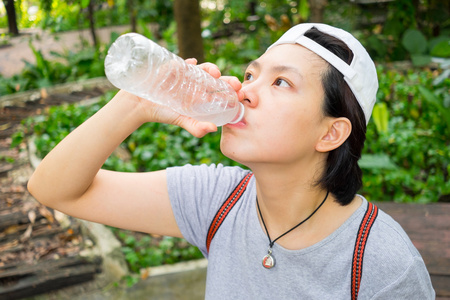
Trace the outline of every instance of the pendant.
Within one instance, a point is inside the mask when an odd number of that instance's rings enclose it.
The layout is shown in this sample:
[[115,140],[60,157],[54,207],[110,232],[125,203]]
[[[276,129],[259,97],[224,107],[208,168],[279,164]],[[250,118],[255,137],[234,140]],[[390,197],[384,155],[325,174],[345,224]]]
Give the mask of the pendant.
[[269,246],[268,253],[268,254],[264,256],[263,261],[262,259],[262,264],[266,269],[270,269],[275,266],[275,260],[273,256],[272,258],[272,250]]

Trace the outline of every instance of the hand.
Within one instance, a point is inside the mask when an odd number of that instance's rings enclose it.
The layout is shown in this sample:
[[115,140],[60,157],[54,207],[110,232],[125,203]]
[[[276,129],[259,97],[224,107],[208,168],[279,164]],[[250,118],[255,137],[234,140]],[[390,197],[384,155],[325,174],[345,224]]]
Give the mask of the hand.
[[[185,129],[193,135],[200,138],[208,133],[217,131],[217,126],[210,122],[204,122],[196,120],[187,116],[182,115],[169,108],[169,107],[152,102],[126,92],[122,90],[118,93],[117,97],[124,97],[135,102],[137,105],[138,110],[142,116],[142,123],[149,122],[157,122],[177,125]],[[243,92],[241,90],[242,85],[236,77],[230,76],[221,76],[220,70],[215,64],[209,63],[203,63],[198,66],[215,78],[218,78],[226,82],[231,85],[238,95],[239,102],[243,100],[244,96]],[[196,65],[198,60],[192,58],[186,60],[186,63]]]
[[[242,85],[238,78],[233,76],[221,76],[221,73],[219,69],[215,64],[206,62],[208,63],[203,63],[199,65],[198,66],[215,78],[219,78],[224,81],[231,85],[238,95],[239,102],[240,100],[241,102],[244,98],[244,93],[241,91]],[[186,63],[196,65],[198,61],[194,58],[190,58],[185,60]]]

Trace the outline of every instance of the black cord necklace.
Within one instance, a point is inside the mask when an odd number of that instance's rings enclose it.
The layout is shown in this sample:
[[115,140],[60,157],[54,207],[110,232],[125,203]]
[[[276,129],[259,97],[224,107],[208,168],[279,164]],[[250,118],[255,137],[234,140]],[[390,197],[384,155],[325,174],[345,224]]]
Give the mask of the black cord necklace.
[[275,266],[275,260],[273,256],[272,255],[272,248],[275,242],[279,239],[287,234],[301,225],[313,216],[325,202],[328,196],[329,192],[327,190],[327,193],[324,199],[318,207],[305,219],[298,224],[287,231],[272,241],[271,239],[263,218],[260,208],[258,200],[258,198],[256,198],[257,206],[259,214],[260,217],[267,235],[269,242],[268,254],[264,256],[262,263],[262,264],[265,268],[269,269]]

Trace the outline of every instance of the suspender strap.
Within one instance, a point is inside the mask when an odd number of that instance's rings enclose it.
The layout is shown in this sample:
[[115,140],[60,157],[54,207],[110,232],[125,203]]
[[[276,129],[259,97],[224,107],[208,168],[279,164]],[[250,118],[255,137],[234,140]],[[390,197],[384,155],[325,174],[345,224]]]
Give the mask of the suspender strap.
[[226,200],[219,209],[216,214],[210,225],[206,241],[206,246],[208,254],[209,252],[210,245],[214,236],[228,214],[234,206],[238,201],[246,189],[250,179],[253,175],[253,173],[249,173],[243,178]]
[[378,210],[377,206],[369,202],[367,210],[360,225],[355,244],[352,263],[351,294],[352,300],[357,300],[358,295],[362,273],[364,251],[365,251],[366,242],[372,226],[378,214]]

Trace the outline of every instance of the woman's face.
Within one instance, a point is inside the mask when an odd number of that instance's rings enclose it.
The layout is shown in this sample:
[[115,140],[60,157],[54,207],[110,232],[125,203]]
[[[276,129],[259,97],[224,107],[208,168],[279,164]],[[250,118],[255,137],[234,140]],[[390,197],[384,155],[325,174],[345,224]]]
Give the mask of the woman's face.
[[315,145],[327,132],[327,118],[323,116],[322,109],[324,94],[321,78],[322,74],[326,71],[328,64],[313,52],[299,45],[293,44],[285,44],[274,47],[249,65],[245,73],[243,85],[245,112],[244,119],[236,124],[224,126],[222,131],[221,150],[227,156],[251,168],[256,163],[275,163],[290,164],[311,161],[318,153],[315,149]]

